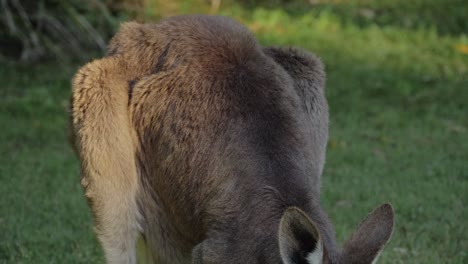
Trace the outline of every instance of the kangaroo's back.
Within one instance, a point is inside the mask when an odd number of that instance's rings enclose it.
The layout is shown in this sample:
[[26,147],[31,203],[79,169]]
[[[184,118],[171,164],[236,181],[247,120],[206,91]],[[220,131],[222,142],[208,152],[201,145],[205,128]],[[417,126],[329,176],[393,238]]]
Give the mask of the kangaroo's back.
[[[270,57],[266,56],[251,34],[243,27],[228,19],[217,17],[200,17],[194,20],[185,18],[170,20],[148,28],[149,33],[157,31],[164,43],[158,43],[158,47],[164,47],[160,54],[155,54],[156,70],[136,82],[133,88],[130,106],[134,126],[140,139],[137,154],[144,188],[142,197],[144,206],[140,209],[147,220],[155,210],[146,210],[148,201],[163,208],[164,215],[156,217],[172,219],[173,223],[165,225],[167,229],[176,229],[181,233],[176,242],[179,248],[184,244],[189,249],[203,240],[207,232],[231,220],[230,211],[240,215],[247,211],[256,211],[260,218],[271,218],[263,199],[282,200],[281,206],[293,205],[308,206],[315,185],[309,183],[318,181],[307,176],[306,147],[307,142],[302,124],[304,116],[300,109],[299,97],[292,88],[292,79]],[[153,222],[142,221],[148,229],[152,229]],[[160,201],[153,201],[152,193],[159,197]],[[148,239],[157,244],[158,238]],[[248,213],[242,221],[247,221]],[[281,197],[277,194],[281,188]]]
[[[98,235],[110,263],[135,263],[137,236],[141,238],[142,258],[161,263],[288,263],[299,263],[308,256],[287,256],[287,250],[294,251],[293,245],[315,241],[321,245],[331,263],[340,263],[340,254],[335,243],[333,229],[319,203],[320,176],[323,168],[328,130],[328,111],[323,89],[324,83],[323,65],[314,56],[298,50],[276,49],[263,49],[246,28],[227,18],[207,16],[186,16],[167,19],[157,24],[144,25],[135,23],[125,23],[111,42],[107,56],[82,68],[75,77],[72,109],[74,132],[82,167],[83,186],[94,213]],[[303,240],[276,243],[278,235]],[[320,254],[316,246],[305,251]],[[301,208],[298,214],[286,208]],[[305,228],[312,220],[313,226]]]

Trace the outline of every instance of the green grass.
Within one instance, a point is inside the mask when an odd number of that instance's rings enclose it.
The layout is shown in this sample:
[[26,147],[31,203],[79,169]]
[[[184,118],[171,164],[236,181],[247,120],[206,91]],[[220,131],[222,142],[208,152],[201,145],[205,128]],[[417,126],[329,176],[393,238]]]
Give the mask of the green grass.
[[[371,210],[383,202],[390,201],[396,209],[396,230],[379,263],[468,263],[468,215],[465,204],[468,199],[468,56],[455,47],[468,44],[467,35],[442,35],[431,29],[408,29],[395,24],[379,25],[345,22],[333,12],[302,11],[296,14],[275,9],[255,9],[233,8],[221,12],[241,20],[254,30],[264,45],[296,45],[313,51],[322,57],[327,67],[328,79],[327,89],[331,115],[331,132],[326,169],[323,177],[322,200],[334,223],[341,243],[350,235],[356,224]],[[78,163],[67,143],[67,108],[72,70],[56,65],[19,66],[3,65],[0,69],[0,125],[0,263],[90,263],[103,262],[102,254],[92,232],[91,216],[80,188]]]

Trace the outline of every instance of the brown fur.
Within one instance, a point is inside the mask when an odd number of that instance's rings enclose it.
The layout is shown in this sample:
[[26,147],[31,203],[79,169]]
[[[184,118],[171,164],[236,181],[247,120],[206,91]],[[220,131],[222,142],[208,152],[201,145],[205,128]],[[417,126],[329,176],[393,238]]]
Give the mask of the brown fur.
[[112,40],[106,57],[89,63],[80,69],[73,80],[72,117],[75,144],[81,161],[82,184],[94,215],[96,231],[109,263],[136,263],[136,237],[142,236],[151,258],[156,263],[282,263],[277,239],[280,221],[287,208],[299,208],[307,218],[298,222],[312,222],[324,246],[324,260],[333,263],[347,263],[342,258],[348,251],[341,252],[336,245],[334,231],[319,203],[320,191],[320,178],[323,168],[328,131],[328,109],[324,93],[325,76],[322,64],[315,56],[297,49],[261,48],[247,29],[227,18],[210,16],[183,16],[164,20],[157,24],[126,23]]

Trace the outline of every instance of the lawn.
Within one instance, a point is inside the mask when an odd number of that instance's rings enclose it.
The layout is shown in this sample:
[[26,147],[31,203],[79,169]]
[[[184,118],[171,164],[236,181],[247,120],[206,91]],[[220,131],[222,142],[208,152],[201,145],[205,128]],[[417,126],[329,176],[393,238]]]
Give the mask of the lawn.
[[[361,218],[382,202],[391,202],[396,210],[396,228],[391,240],[378,263],[468,263],[468,230],[466,204],[468,197],[468,33],[439,33],[438,27],[418,28],[404,27],[398,24],[375,24],[343,19],[336,11],[312,11],[290,12],[276,8],[238,8],[219,11],[242,22],[254,31],[263,45],[300,46],[320,55],[327,67],[328,78],[327,89],[331,118],[330,137],[326,168],[323,176],[322,201],[335,226],[339,241],[344,242]],[[51,63],[39,65],[15,65],[3,63],[0,67],[0,132],[0,263],[103,263],[102,253],[92,232],[91,216],[79,185],[79,169],[77,160],[67,142],[67,109],[70,92],[70,78],[77,67]]]

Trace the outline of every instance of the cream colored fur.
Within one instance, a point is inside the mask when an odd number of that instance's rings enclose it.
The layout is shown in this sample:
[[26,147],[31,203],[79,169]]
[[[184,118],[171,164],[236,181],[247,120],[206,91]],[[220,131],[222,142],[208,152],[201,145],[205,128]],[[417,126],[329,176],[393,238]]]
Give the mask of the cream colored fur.
[[75,131],[75,136],[78,143],[77,148],[81,162],[82,184],[85,189],[85,194],[91,204],[95,219],[95,228],[98,238],[104,249],[105,255],[109,263],[136,263],[135,254],[136,238],[139,231],[136,198],[138,191],[138,183],[135,159],[135,136],[129,123],[128,102],[128,88],[125,81],[126,77],[125,66],[113,58],[105,58],[88,64],[80,69],[73,80],[73,115],[72,120]]

